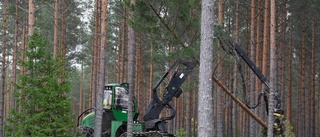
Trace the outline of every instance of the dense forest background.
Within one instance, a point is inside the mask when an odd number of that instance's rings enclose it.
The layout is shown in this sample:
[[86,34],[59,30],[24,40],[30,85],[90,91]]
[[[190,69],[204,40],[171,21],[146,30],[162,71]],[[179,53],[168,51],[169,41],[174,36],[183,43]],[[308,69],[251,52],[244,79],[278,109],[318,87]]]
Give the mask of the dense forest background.
[[[271,72],[276,72],[276,84],[275,91],[281,98],[281,107],[284,111],[288,123],[286,127],[288,131],[293,131],[295,135],[300,137],[319,136],[320,116],[319,94],[320,88],[319,54],[316,54],[320,49],[315,45],[319,45],[320,1],[316,0],[301,1],[297,0],[275,0],[275,10],[276,16],[274,25],[276,33],[276,46],[270,49],[270,0],[214,0],[214,24],[222,26],[225,38],[241,46],[265,76],[269,79]],[[101,14],[101,5],[99,0],[2,0],[0,4],[1,17],[0,24],[2,28],[0,36],[1,66],[0,117],[0,136],[8,135],[9,131],[4,130],[6,119],[11,117],[10,110],[19,110],[21,105],[14,99],[14,94],[21,91],[16,86],[19,75],[29,74],[22,63],[28,48],[28,40],[34,32],[39,35],[48,42],[45,47],[45,52],[66,62],[60,72],[71,74],[65,77],[57,74],[60,81],[68,81],[70,92],[58,93],[70,98],[70,113],[75,124],[78,115],[86,109],[95,106],[98,78],[101,38],[100,26]],[[159,1],[137,0],[134,6],[127,1],[108,0],[107,12],[105,78],[105,83],[118,83],[127,82],[128,64],[128,26],[132,26],[135,33],[135,62],[134,93],[139,105],[139,110],[142,115],[151,98],[151,89],[157,80],[174,61],[184,59],[200,60],[200,46],[201,0],[173,0]],[[218,40],[214,37],[213,52],[213,73],[239,100],[253,104],[258,103],[258,97],[266,88],[242,60],[226,51]],[[213,121],[209,121],[214,125],[214,136],[263,136],[265,129],[253,119],[214,83],[213,90]],[[188,137],[197,136],[198,114],[199,73],[197,68],[189,77],[183,85],[183,94],[171,103],[177,108],[177,117],[168,123],[169,131],[178,135]],[[256,114],[263,120],[268,121],[263,100],[257,108],[252,110]],[[275,71],[270,71],[270,63],[272,59],[276,60]],[[275,50],[275,58],[270,58],[270,53]],[[162,85],[160,93],[162,93],[165,85]],[[29,14],[33,6],[34,13]],[[64,107],[61,111],[67,112]]]

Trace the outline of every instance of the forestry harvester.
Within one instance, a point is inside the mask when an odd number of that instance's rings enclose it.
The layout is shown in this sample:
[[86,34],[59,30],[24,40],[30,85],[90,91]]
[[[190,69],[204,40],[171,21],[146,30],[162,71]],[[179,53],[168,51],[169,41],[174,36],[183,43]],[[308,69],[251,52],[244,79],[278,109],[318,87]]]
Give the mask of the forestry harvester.
[[[176,63],[169,68],[155,85],[152,90],[152,99],[147,108],[143,117],[143,121],[137,121],[138,113],[137,105],[135,99],[133,102],[133,129],[132,127],[134,137],[175,137],[175,135],[167,132],[166,125],[166,121],[171,120],[175,117],[176,111],[169,103],[174,97],[178,98],[182,92],[180,87],[185,80],[189,73],[193,70],[197,63],[190,61],[185,62]],[[128,112],[128,91],[129,85],[125,83],[121,84],[106,84],[104,89],[103,106],[102,133],[101,137],[126,137]],[[78,118],[78,126],[81,130],[82,135],[88,137],[92,137],[94,132],[95,120],[95,108],[91,108],[84,111]],[[157,91],[160,85],[165,79],[169,74],[175,66],[178,66],[173,72],[169,81],[165,89],[162,100],[160,100]],[[162,112],[164,108],[169,109],[171,115],[167,117],[160,117],[160,113]]]

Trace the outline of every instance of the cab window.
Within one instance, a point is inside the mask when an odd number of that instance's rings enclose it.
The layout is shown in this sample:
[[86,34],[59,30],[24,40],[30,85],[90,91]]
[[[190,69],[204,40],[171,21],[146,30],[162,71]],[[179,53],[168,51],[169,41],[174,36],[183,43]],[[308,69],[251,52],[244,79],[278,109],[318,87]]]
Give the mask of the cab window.
[[119,109],[127,109],[128,107],[128,93],[126,89],[122,87],[116,87],[115,90],[115,107]]
[[111,109],[112,97],[112,90],[106,89],[108,90],[104,90],[104,95],[103,104],[103,108],[107,109]]

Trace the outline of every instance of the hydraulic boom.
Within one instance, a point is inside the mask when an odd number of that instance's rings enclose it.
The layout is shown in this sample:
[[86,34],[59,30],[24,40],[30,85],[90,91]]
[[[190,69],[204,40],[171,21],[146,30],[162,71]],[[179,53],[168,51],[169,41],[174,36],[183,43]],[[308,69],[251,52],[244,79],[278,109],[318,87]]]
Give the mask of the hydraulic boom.
[[[153,131],[160,131],[167,134],[167,130],[165,125],[165,121],[173,119],[176,113],[175,109],[168,103],[175,97],[177,98],[181,95],[182,91],[180,87],[185,80],[186,78],[196,65],[196,63],[194,62],[183,62],[183,68],[181,69],[177,68],[171,75],[172,75],[169,82],[166,87],[164,95],[162,100],[159,99],[157,92],[157,90],[160,85],[169,74],[173,68],[176,64],[170,67],[154,87],[152,91],[152,99],[144,115],[144,121],[146,122],[145,126],[146,130]],[[167,117],[165,117],[159,118],[160,114],[165,107],[169,109],[171,113],[171,115]]]
[[[224,40],[224,39],[219,36],[218,35],[218,40],[224,45],[228,45],[230,52],[236,51],[236,54],[239,55],[250,68],[266,87],[268,89],[266,91],[268,92],[269,88],[270,90],[270,85],[267,79],[256,66],[241,47],[237,44],[235,44],[229,41]],[[276,94],[274,95],[277,102],[276,101],[276,106],[275,106],[273,115],[275,116],[274,127],[274,133],[277,135],[282,134],[284,131],[284,126],[283,122],[284,118],[284,111],[280,108],[281,106],[280,101],[280,97],[277,95],[279,94]],[[269,110],[268,105],[268,96],[266,95],[268,94],[263,91],[259,96],[259,100],[257,104],[253,106],[249,106],[247,103],[246,105],[248,108],[253,109],[257,107],[260,103],[261,96],[263,96],[266,104],[266,109],[267,115]]]

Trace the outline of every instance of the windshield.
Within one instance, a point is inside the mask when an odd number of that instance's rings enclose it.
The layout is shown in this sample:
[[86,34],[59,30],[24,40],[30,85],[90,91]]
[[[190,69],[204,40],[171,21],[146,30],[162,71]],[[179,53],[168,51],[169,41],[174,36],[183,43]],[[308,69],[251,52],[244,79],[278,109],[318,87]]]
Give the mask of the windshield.
[[116,95],[115,102],[115,107],[121,109],[123,108],[126,109],[128,108],[128,95],[127,90],[122,87],[116,87],[115,90],[115,97]]
[[108,89],[104,90],[104,97],[103,104],[103,108],[107,109],[111,109],[112,97],[112,90]]

